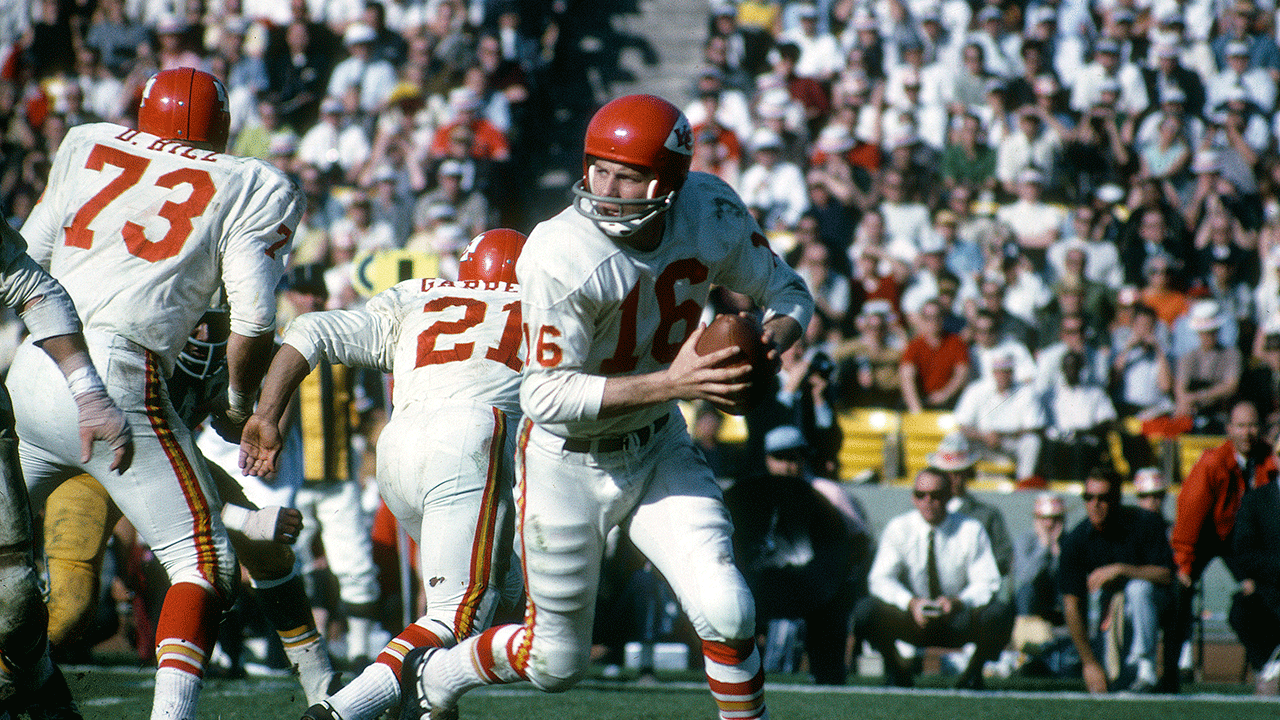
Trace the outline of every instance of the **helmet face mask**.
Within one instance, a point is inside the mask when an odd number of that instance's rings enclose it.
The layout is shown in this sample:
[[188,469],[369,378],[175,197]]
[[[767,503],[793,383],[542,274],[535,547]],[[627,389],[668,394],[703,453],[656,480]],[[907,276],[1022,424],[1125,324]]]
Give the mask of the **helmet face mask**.
[[526,236],[515,230],[500,228],[486,231],[473,238],[459,259],[458,278],[459,282],[503,283],[516,284],[515,265],[523,246]]
[[162,138],[202,145],[219,152],[224,152],[229,136],[230,115],[227,91],[221,82],[211,74],[191,68],[182,67],[158,72],[146,82],[138,109],[138,129]]
[[179,371],[198,380],[206,380],[215,376],[226,363],[226,347],[230,329],[229,312],[224,309],[209,309],[203,316],[188,338],[186,344],[180,352],[175,363],[175,372]]
[[[595,114],[589,124],[584,144],[584,179],[573,187],[575,210],[594,222],[601,231],[612,237],[625,237],[636,233],[670,207],[687,176],[692,156],[693,138],[691,126],[682,112],[666,100],[650,95],[628,95],[609,102]],[[653,177],[644,198],[625,199],[595,195],[593,177],[596,163],[601,160],[619,163],[652,173]],[[614,207],[613,213],[603,209],[602,205]]]

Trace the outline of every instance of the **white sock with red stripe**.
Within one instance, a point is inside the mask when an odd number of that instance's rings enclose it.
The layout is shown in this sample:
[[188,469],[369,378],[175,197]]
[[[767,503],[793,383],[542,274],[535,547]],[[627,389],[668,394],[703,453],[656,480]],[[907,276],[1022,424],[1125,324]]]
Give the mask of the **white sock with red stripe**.
[[[404,657],[409,651],[417,647],[442,647],[443,643],[437,633],[427,629],[427,625],[436,623],[425,619],[419,619],[390,641],[379,654],[375,662],[328,700],[335,713],[344,720],[371,720],[398,703],[400,699],[399,681]],[[452,633],[443,628],[440,632],[447,632],[448,640],[452,642]]]
[[156,685],[151,718],[155,720],[192,720],[202,684],[205,663],[214,643],[222,603],[208,588],[189,582],[181,582],[173,584],[166,594],[157,625],[157,662]]
[[453,707],[460,696],[469,690],[480,686],[518,682],[526,678],[516,666],[517,651],[524,636],[524,625],[510,624],[487,629],[479,635],[469,638],[447,652],[437,653],[427,661],[430,672],[424,676],[423,684],[432,707]]
[[705,670],[713,697],[718,707],[720,720],[767,720],[768,716],[764,701],[764,676],[760,656],[753,641],[743,640],[726,643],[704,640],[702,646],[705,662]]

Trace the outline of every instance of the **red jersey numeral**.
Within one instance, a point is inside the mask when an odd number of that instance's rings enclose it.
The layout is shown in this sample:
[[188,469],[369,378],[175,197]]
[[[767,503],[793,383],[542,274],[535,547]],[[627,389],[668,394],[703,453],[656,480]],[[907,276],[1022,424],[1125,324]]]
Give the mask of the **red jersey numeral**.
[[[437,338],[442,335],[460,335],[484,322],[488,306],[485,302],[471,298],[453,297],[439,297],[428,301],[424,306],[424,312],[439,312],[452,307],[464,307],[463,317],[457,320],[440,320],[433,323],[418,336],[416,367],[468,360],[473,355],[475,342],[458,342],[451,349],[445,350],[436,349]],[[486,350],[485,358],[501,363],[519,373],[522,368],[518,353],[521,340],[520,302],[516,300],[503,306],[502,311],[508,314],[499,344]]]
[[[151,263],[176,256],[193,230],[192,220],[198,217],[206,210],[217,189],[208,172],[194,168],[180,168],[157,177],[154,186],[173,190],[181,185],[189,185],[192,193],[182,202],[166,201],[156,213],[169,222],[169,229],[161,239],[154,241],[147,239],[143,226],[132,221],[125,222],[121,234],[130,253]],[[150,163],[149,159],[131,154],[117,148],[96,144],[89,154],[85,167],[90,170],[101,171],[108,165],[120,168],[121,172],[83,205],[73,218],[72,224],[64,229],[66,246],[87,249],[92,246],[95,232],[88,227],[108,205],[138,183]]]
[[[651,356],[660,363],[671,363],[683,343],[695,329],[702,309],[692,297],[676,303],[675,288],[682,280],[692,286],[705,282],[710,274],[708,268],[696,258],[685,258],[668,264],[655,281],[653,290],[659,310],[659,322],[651,343]],[[630,372],[637,366],[639,359],[637,352],[637,316],[639,309],[640,287],[638,283],[625,297],[620,308],[619,334],[618,343],[612,356],[601,363],[601,374],[610,375]],[[682,320],[684,327],[678,338],[672,339],[671,334],[676,324]]]

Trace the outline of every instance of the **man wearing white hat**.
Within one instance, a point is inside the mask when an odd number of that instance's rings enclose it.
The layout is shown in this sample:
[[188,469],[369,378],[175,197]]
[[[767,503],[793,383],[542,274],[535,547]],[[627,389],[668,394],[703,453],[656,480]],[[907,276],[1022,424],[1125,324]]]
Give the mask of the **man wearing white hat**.
[[980,500],[968,492],[969,482],[974,478],[977,459],[970,451],[970,443],[961,432],[951,432],[943,439],[936,451],[927,457],[929,467],[940,470],[949,481],[952,495],[947,504],[947,511],[954,513],[962,513],[980,521],[987,532],[1000,574],[1004,577],[1008,576],[1012,567],[1014,549],[1003,516],[998,508]]
[[1223,313],[1215,300],[1199,300],[1192,306],[1187,322],[1188,329],[1196,334],[1199,343],[1195,348],[1178,358],[1175,372],[1174,395],[1177,415],[1191,418],[1197,433],[1219,434],[1224,431],[1231,400],[1238,390],[1243,364],[1241,353],[1235,345],[1225,346],[1219,341],[1219,331],[1223,324]]
[[394,66],[385,60],[373,57],[372,46],[377,36],[374,28],[362,23],[351,23],[345,30],[342,41],[349,56],[334,67],[327,90],[326,96],[340,98],[348,92],[357,94],[359,108],[366,113],[375,113],[382,108],[398,80]]
[[982,457],[1014,457],[1016,464],[1016,479],[1022,480],[1035,476],[1042,445],[1041,433],[1046,423],[1045,413],[1031,383],[1015,384],[1014,379],[1014,360],[1010,354],[994,356],[991,361],[992,378],[975,380],[962,393],[956,405],[955,416],[958,428]]

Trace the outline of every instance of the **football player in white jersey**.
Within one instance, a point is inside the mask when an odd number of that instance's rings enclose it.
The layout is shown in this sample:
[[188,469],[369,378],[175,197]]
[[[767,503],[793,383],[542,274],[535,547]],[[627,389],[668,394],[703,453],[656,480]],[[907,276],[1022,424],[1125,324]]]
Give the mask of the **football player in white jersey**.
[[[33,554],[32,520],[27,489],[19,466],[10,397],[0,384],[0,717],[17,716],[21,711],[40,718],[79,718],[62,674],[50,661],[47,638],[47,610],[42,597]],[[0,223],[0,304],[18,309],[30,335],[28,341],[48,354],[60,381],[60,392],[74,398],[77,459],[86,460],[93,455],[95,441],[106,442],[111,452],[99,447],[99,458],[108,469],[125,473],[130,464],[133,450],[130,427],[121,409],[111,400],[88,354],[74,306],[62,286],[28,256],[23,238],[5,223]]]
[[422,279],[405,281],[371,298],[362,310],[337,310],[302,314],[290,326],[267,374],[258,408],[246,424],[241,445],[241,465],[247,475],[275,473],[282,442],[278,425],[292,393],[319,362],[335,362],[393,373],[393,414],[377,440],[377,482],[385,503],[417,543],[428,613],[393,638],[365,671],[327,701],[311,706],[302,717],[311,720],[372,720],[399,703],[403,657],[416,647],[449,647],[489,625],[503,593],[512,552],[511,490],[513,483],[514,426],[519,422],[519,387],[525,358],[521,336],[521,299],[515,280],[515,263],[526,237],[512,229],[489,230],[473,239],[459,261],[458,280]]
[[225,155],[229,124],[226,90],[211,74],[185,67],[158,72],[145,85],[138,110],[138,130],[109,123],[86,124],[69,129],[54,158],[46,191],[22,229],[32,257],[64,285],[78,310],[92,359],[106,371],[105,384],[112,399],[124,410],[134,430],[135,460],[123,474],[114,475],[101,455],[84,462],[75,443],[76,406],[52,363],[26,343],[19,347],[10,370],[25,381],[14,397],[22,467],[35,502],[59,482],[84,471],[96,477],[163,564],[171,581],[158,621],[156,685],[151,718],[193,719],[206,661],[215,640],[219,616],[231,598],[236,561],[220,516],[217,492],[164,388],[177,356],[220,285],[231,307],[227,402],[214,415],[217,425],[237,438],[270,357],[275,319],[275,290],[305,199],[284,174],[263,160]]
[[533,229],[517,267],[529,360],[521,388],[522,421],[516,454],[518,523],[528,599],[524,624],[496,626],[447,650],[416,650],[406,661],[402,706],[406,717],[455,718],[457,698],[471,687],[528,680],[543,691],[563,691],[580,679],[588,666],[597,586],[606,534],[624,523],[631,540],[669,582],[702,641],[707,676],[721,718],[765,718],[762,668],[754,640],[754,605],[749,590],[733,562],[731,524],[713,474],[691,442],[675,401],[703,399],[734,408],[745,400],[747,367],[718,368],[738,351],[729,347],[700,357],[693,348],[703,329],[699,322],[713,283],[746,294],[765,310],[763,338],[773,358],[798,339],[814,307],[803,281],[772,252],[759,228],[734,190],[713,175],[689,171],[693,137],[686,117],[668,101],[649,95],[630,95],[605,104],[590,121],[585,141],[584,174],[572,206]]

